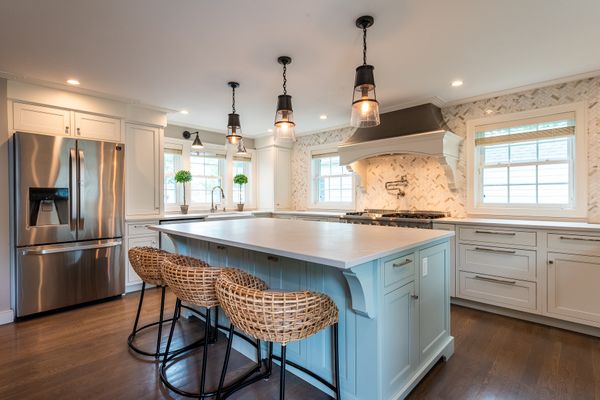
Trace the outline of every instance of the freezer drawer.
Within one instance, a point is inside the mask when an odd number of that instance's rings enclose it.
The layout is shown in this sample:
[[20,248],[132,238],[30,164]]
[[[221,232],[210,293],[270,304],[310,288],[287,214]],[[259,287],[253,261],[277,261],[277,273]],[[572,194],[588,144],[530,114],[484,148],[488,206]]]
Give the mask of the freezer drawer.
[[18,317],[118,295],[124,293],[125,285],[125,274],[122,242],[119,238],[112,240],[100,240],[43,246],[38,246],[18,248],[16,256],[17,264],[17,313]]

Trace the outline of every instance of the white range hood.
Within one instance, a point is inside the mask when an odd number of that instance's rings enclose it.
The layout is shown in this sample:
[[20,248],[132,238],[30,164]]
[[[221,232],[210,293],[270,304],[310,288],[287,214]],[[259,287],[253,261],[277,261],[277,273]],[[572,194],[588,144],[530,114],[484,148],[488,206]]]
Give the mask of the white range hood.
[[366,173],[367,159],[379,156],[390,155],[415,155],[435,157],[445,169],[450,189],[455,191],[456,187],[457,168],[460,145],[462,141],[461,137],[449,131],[441,116],[441,112],[439,108],[431,103],[381,115],[381,125],[374,128],[359,129],[347,140],[338,146],[341,164],[346,166],[360,177],[360,187],[366,188]]

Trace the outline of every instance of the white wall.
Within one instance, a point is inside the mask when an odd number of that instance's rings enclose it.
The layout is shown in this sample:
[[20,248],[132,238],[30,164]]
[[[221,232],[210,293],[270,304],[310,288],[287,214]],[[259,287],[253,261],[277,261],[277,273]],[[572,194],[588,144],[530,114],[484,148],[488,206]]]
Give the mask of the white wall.
[[0,78],[0,189],[0,291],[0,324],[13,321],[13,313],[11,309],[11,294],[10,290],[11,282],[10,266],[9,227],[9,171],[8,148],[8,139],[9,135],[7,110],[7,81]]

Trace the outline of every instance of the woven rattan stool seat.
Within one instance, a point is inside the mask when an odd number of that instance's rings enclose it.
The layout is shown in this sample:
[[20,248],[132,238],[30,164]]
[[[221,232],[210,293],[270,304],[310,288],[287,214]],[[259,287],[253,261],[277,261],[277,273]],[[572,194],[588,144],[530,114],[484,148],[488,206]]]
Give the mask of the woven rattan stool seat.
[[338,318],[338,308],[329,296],[319,293],[307,291],[286,292],[266,291],[260,287],[247,285],[248,278],[240,275],[241,270],[227,269],[218,278],[216,284],[216,292],[222,308],[233,324],[242,331],[260,340],[285,344],[289,342],[304,339],[337,322]]
[[165,283],[181,301],[195,305],[207,308],[218,306],[219,302],[215,290],[215,282],[223,270],[222,268],[212,267],[202,261],[190,257],[175,255],[163,258],[161,263],[162,269],[162,277]]
[[128,255],[132,267],[136,273],[145,283],[158,286],[163,286],[161,267],[160,263],[165,256],[169,256],[171,253],[152,247],[134,247],[129,250]]

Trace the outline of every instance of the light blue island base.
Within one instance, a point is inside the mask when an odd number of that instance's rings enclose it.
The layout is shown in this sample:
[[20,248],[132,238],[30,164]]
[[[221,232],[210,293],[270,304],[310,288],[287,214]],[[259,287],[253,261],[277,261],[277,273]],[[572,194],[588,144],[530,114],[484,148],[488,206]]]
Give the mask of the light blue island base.
[[[441,358],[448,359],[454,352],[454,339],[450,334],[449,271],[449,249],[448,238],[439,239],[418,247],[345,269],[266,253],[175,234],[167,231],[175,245],[178,253],[197,257],[213,266],[236,267],[252,273],[267,282],[271,289],[308,290],[326,293],[336,302],[340,312],[340,367],[342,395],[344,399],[371,400],[405,398],[436,362]],[[332,381],[333,377],[331,354],[332,336],[329,328],[309,338],[288,344],[287,355],[289,359]],[[244,340],[235,338],[234,347],[253,360],[256,353]],[[327,393],[334,395],[320,383],[290,367],[290,371]],[[221,311],[219,323],[228,326],[228,322]]]

